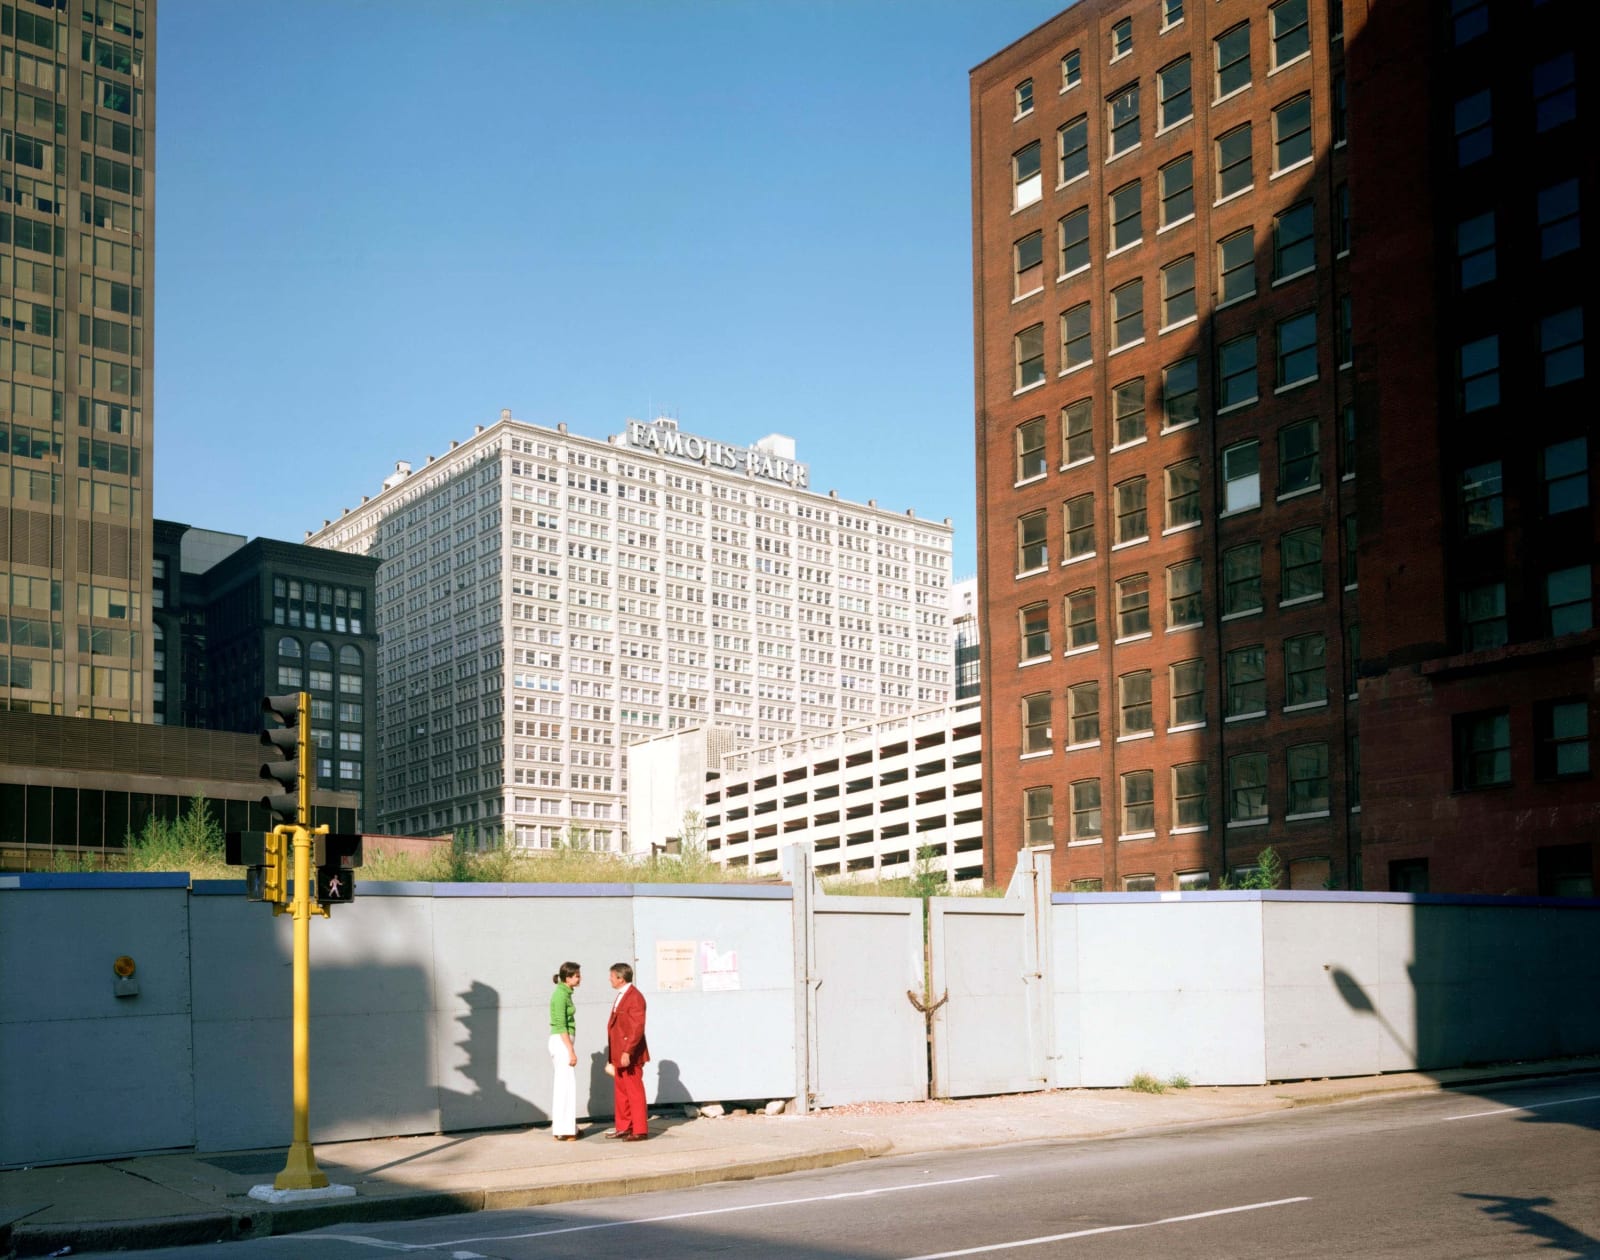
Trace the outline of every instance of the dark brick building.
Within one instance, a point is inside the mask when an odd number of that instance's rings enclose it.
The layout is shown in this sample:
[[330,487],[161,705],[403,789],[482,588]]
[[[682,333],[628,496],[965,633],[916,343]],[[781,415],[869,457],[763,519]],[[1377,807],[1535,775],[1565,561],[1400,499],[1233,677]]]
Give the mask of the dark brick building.
[[1578,140],[1585,50],[1551,37],[1576,10],[1555,0],[1536,24],[1499,3],[1345,0],[1084,0],[984,63],[972,75],[980,569],[992,878],[1006,878],[1023,843],[1053,843],[1061,881],[1103,889],[1205,887],[1250,865],[1269,842],[1286,861],[1290,885],[1575,894],[1591,889],[1597,799],[1587,769],[1595,658],[1591,589],[1595,540],[1587,444],[1593,406],[1583,371],[1581,207],[1592,199],[1593,147]]

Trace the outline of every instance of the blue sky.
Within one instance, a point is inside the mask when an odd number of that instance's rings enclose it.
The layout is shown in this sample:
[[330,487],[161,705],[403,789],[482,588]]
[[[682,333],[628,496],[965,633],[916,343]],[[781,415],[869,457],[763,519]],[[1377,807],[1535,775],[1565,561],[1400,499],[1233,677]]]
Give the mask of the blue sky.
[[815,489],[955,523],[957,576],[975,571],[968,70],[1061,9],[1064,0],[676,0],[569,3],[482,0],[274,0],[270,5],[164,0],[159,7],[155,311],[155,514],[202,527],[293,540],[372,492],[399,458],[419,464],[509,407],[518,418],[600,438],[653,411],[676,415],[684,430],[738,444],[778,431],[794,437]]

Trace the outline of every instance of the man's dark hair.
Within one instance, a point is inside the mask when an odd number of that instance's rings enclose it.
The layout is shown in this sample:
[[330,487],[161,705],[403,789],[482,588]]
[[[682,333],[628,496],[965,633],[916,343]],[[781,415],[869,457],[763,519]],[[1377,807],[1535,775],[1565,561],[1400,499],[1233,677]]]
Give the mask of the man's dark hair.
[[634,974],[633,969],[629,964],[620,962],[610,966],[610,971],[621,978],[626,983],[632,983]]

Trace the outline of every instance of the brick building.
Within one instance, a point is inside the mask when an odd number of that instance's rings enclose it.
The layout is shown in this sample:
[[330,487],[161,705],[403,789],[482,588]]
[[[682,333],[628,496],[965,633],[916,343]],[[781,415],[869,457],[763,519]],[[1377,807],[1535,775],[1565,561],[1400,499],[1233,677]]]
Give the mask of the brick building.
[[[1587,759],[1594,676],[1588,391],[1583,377],[1580,204],[1593,186],[1593,150],[1577,140],[1582,50],[1534,38],[1499,3],[1368,3],[1364,0],[1084,0],[972,72],[978,466],[991,877],[1005,879],[1022,844],[1054,843],[1059,878],[1081,888],[1215,887],[1270,843],[1286,861],[1290,885],[1579,894],[1592,888],[1596,804]],[[1509,434],[1506,400],[1538,417]]]
[[1250,865],[1268,842],[1286,859],[1294,887],[1349,886],[1354,877],[1359,801],[1346,765],[1355,723],[1347,642],[1357,633],[1356,580],[1346,545],[1355,492],[1348,452],[1351,417],[1344,37],[1325,0],[1080,2],[972,72],[980,568],[993,879],[1005,880],[1021,844],[1055,843],[1058,878],[1080,889],[1206,888]]

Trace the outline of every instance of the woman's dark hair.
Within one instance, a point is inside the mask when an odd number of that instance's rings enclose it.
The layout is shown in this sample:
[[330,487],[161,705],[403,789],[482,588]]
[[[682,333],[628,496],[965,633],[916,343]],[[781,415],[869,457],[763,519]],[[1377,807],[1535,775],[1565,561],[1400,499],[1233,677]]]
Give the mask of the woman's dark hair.
[[561,983],[572,977],[580,974],[580,964],[569,961],[561,964],[559,971],[553,978],[553,983]]

